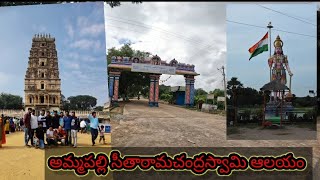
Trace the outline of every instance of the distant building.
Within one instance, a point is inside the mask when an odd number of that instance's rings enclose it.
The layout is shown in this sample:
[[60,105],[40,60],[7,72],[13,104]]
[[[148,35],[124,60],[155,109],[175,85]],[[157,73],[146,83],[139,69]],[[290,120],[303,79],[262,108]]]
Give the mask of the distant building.
[[32,40],[32,45],[29,58],[27,71],[25,77],[25,107],[26,109],[30,107],[38,111],[43,109],[52,111],[53,110],[59,110],[61,105],[61,81],[59,77],[59,72],[57,54],[55,43],[55,39],[49,35],[35,35]]
[[185,87],[183,86],[175,86],[171,87],[171,90],[170,90],[173,95],[173,104],[180,105],[185,105]]

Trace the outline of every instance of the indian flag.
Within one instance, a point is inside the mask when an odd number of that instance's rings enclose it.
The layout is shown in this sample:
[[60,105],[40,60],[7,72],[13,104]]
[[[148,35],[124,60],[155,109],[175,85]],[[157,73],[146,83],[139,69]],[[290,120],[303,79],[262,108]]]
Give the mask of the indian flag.
[[268,51],[268,32],[267,32],[262,39],[250,48],[249,51],[251,55],[249,60],[254,57],[260,54],[265,51]]

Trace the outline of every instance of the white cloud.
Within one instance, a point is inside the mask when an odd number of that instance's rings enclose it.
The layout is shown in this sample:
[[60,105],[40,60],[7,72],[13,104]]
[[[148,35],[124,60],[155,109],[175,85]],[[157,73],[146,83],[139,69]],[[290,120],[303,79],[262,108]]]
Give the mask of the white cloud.
[[81,28],[80,33],[82,35],[98,36],[103,32],[105,32],[105,27],[104,23],[100,24],[94,24],[85,26]]
[[75,59],[79,59],[80,57],[79,53],[77,52],[69,52],[67,53],[66,54],[67,59],[68,58]]
[[88,77],[85,73],[82,72],[84,71],[78,70],[74,70],[70,72],[72,73],[71,74],[77,77],[77,79],[81,79],[83,81],[89,78]]
[[74,36],[74,30],[72,25],[70,24],[66,24],[66,29],[68,34],[70,38],[73,38]]
[[98,40],[81,39],[76,41],[75,41],[69,45],[71,46],[69,47],[83,49],[85,50],[92,49],[94,50],[95,49],[100,49],[101,47],[102,46],[100,41]]
[[80,69],[80,64],[76,62],[72,61],[65,61],[64,64],[65,67],[69,69],[73,69],[78,70]]
[[81,60],[85,62],[94,62],[101,61],[104,59],[98,59],[98,58],[86,55],[85,55],[81,57]]
[[[222,80],[223,78],[221,74],[217,69],[224,65],[226,60],[226,18],[225,5],[221,3],[201,3],[197,2],[183,3],[145,2],[141,4],[134,4],[127,2],[116,8],[111,8],[105,4],[106,43],[107,49],[114,47],[118,48],[122,46],[119,42],[120,39],[128,39],[133,42],[132,48],[157,54],[163,60],[169,61],[174,58],[182,63],[190,64],[194,64],[197,72],[200,76],[195,77],[195,87],[204,89],[210,91],[216,88],[223,88]],[[163,84],[175,86],[180,85],[185,86],[185,81],[183,76],[173,76]],[[168,78],[168,75],[162,75],[160,79],[164,80]]]
[[83,16],[79,16],[77,19],[77,23],[78,27],[84,27],[88,25],[89,23],[89,21],[87,17]]
[[101,57],[97,57],[87,54],[81,53],[81,51],[76,51],[78,52],[67,52],[65,56],[68,59],[76,61],[89,62],[95,62],[102,61],[106,60],[106,58],[103,54]]

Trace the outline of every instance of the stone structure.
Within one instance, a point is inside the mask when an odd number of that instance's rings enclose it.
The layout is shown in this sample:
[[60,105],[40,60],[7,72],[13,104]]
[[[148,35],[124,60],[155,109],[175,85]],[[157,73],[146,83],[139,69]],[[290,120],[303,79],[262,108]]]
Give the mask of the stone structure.
[[157,70],[160,71],[170,67],[170,69],[174,68],[174,74],[178,75],[182,75],[185,77],[186,81],[185,106],[194,106],[194,81],[195,81],[194,77],[198,75],[195,71],[195,66],[193,65],[182,63],[178,63],[178,61],[174,59],[168,63],[162,60],[159,56],[155,55],[156,56],[144,58],[134,57],[111,57],[111,64],[108,65],[109,79],[109,96],[113,104],[117,104],[118,99],[119,83],[120,76],[122,71],[131,71],[134,64],[141,64],[145,66],[149,65],[148,67],[152,69],[148,72],[150,76],[149,97],[149,106],[154,107],[158,107],[159,95],[159,80],[162,73],[156,73],[152,71],[154,69],[160,68]]
[[57,54],[55,43],[55,39],[49,35],[44,34],[40,35],[38,34],[33,37],[32,41],[32,45],[29,58],[28,66],[25,77],[25,107],[26,109],[30,107],[35,109],[38,111],[43,109],[52,111],[60,109],[61,101],[61,81],[59,77],[59,72]]

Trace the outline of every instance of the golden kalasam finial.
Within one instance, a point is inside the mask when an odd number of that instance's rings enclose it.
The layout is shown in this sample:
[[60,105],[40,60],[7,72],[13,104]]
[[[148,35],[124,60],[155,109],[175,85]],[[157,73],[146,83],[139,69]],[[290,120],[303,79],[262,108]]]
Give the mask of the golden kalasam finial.
[[279,34],[276,38],[276,40],[274,42],[274,47],[283,47],[283,41],[281,40]]

